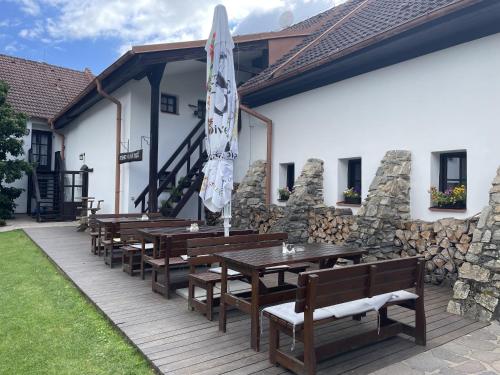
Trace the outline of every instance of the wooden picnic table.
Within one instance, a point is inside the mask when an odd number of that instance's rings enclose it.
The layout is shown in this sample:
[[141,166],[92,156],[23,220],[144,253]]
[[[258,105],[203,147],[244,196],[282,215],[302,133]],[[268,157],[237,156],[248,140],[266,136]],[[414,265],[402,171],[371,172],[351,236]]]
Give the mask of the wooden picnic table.
[[[304,251],[297,251],[292,254],[283,254],[281,246],[257,249],[217,253],[216,257],[220,260],[222,268],[221,291],[219,319],[219,330],[226,332],[226,312],[227,306],[233,306],[250,315],[251,319],[251,347],[258,352],[260,348],[260,332],[259,311],[262,306],[285,302],[294,299],[296,295],[296,285],[285,283],[276,287],[266,287],[259,277],[266,272],[266,268],[306,262],[319,263],[320,268],[332,267],[339,258],[352,259],[356,264],[360,262],[361,258],[367,251],[359,248],[326,244],[306,244],[301,246]],[[238,296],[227,292],[228,278],[228,269],[240,272],[251,280],[251,297]]]
[[[184,238],[189,237],[189,233],[193,235],[193,238],[198,236],[199,233],[208,233],[206,234],[220,233],[224,233],[224,226],[217,226],[199,225],[199,230],[196,232],[190,232],[186,226],[180,227],[150,228],[146,228],[138,230],[138,234],[140,237],[144,248],[146,242],[153,243],[153,249],[152,253],[155,258],[159,253],[162,239],[169,237],[173,238],[175,241],[175,237],[180,236]],[[231,228],[230,233],[234,235],[237,234],[248,233],[248,230],[235,228]]]
[[147,220],[142,220],[138,213],[137,216],[123,217],[117,217],[97,218],[96,222],[98,226],[98,236],[97,240],[98,246],[102,246],[102,238],[108,239],[112,239],[119,230],[120,224],[127,223],[143,222],[146,224],[152,222],[170,221],[174,220],[179,221],[184,219],[170,218],[172,217],[155,216],[151,217]]
[[[224,226],[215,226],[199,225],[199,230],[191,232],[188,228],[188,226],[163,228],[148,228],[142,229],[137,232],[141,240],[141,259],[140,270],[141,278],[145,279],[146,262],[152,269],[152,290],[170,298],[170,289],[176,286],[182,288],[187,286],[187,273],[186,279],[180,282],[175,285],[171,283],[170,276],[170,266],[188,266],[187,260],[182,258],[183,255],[187,255],[187,240],[195,238],[215,236],[222,236],[224,233]],[[255,231],[246,229],[230,228],[230,235],[248,234]],[[146,251],[146,241],[153,244],[152,249]],[[158,279],[159,273],[164,273],[163,282]]]

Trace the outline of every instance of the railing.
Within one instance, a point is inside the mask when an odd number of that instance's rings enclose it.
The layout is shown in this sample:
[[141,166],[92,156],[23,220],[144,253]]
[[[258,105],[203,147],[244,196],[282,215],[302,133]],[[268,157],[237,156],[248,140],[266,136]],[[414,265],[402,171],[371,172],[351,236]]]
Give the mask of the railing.
[[[35,166],[32,170],[31,175],[32,175],[31,179],[34,192],[34,196],[36,204],[36,218],[39,223],[41,220],[41,215],[40,217],[41,211],[41,198],[40,191],[36,169]],[[28,198],[31,199],[31,197]]]
[[[164,180],[162,180],[157,189],[157,198],[166,188],[170,184],[175,184],[177,174],[184,164],[186,163],[187,175],[191,169],[191,157],[194,151],[198,148],[200,149],[200,157],[202,154],[203,139],[205,138],[205,132],[203,131],[193,140],[196,135],[204,125],[204,119],[201,119],[181,143],[164,165],[160,169],[157,174],[156,179],[158,182],[160,176],[164,175],[185,149],[184,154],[174,167],[168,174]],[[146,186],[135,200],[134,204],[136,208],[141,203],[141,211],[145,213],[148,209],[146,206],[146,200],[149,190],[149,186]]]

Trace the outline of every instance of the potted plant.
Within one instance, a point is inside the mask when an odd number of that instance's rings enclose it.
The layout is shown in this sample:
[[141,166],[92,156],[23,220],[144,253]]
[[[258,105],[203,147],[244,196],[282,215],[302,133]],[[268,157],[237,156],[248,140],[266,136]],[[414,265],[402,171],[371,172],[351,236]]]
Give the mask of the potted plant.
[[191,180],[186,177],[188,176],[185,176],[181,178],[178,183],[178,188],[180,189],[189,188],[191,184]]
[[279,196],[278,201],[283,202],[287,201],[289,198],[291,193],[287,186],[283,188],[278,189],[278,194]]
[[432,204],[433,207],[441,208],[456,209],[466,209],[466,187],[463,185],[459,185],[452,188],[447,188],[444,192],[440,191],[435,187],[431,187],[430,191]]
[[347,189],[343,191],[344,201],[345,203],[354,204],[360,204],[361,202],[361,197],[360,192],[356,191],[354,187],[352,187]]
[[170,199],[172,202],[176,202],[176,203],[180,201],[182,196],[182,192],[181,191],[178,187],[175,187],[171,190],[170,195]]
[[161,202],[160,212],[163,216],[167,217],[170,217],[173,210],[172,204],[168,200],[164,200],[162,201]]

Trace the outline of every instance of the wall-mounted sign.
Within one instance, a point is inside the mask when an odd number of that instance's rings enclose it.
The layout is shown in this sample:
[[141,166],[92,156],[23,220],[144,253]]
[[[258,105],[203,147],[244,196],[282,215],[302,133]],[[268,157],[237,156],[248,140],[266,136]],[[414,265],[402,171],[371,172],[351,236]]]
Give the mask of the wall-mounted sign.
[[121,153],[120,152],[119,160],[120,164],[125,163],[138,161],[142,161],[143,155],[143,150],[141,149],[139,150],[129,152]]

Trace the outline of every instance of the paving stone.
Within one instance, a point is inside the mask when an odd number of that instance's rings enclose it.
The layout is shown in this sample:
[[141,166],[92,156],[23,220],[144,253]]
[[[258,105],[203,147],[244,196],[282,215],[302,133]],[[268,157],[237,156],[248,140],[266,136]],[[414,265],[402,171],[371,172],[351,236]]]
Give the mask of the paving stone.
[[491,362],[500,361],[500,353],[493,352],[487,351],[475,351],[469,356],[472,358],[478,360],[482,362],[491,363]]
[[431,351],[434,356],[440,359],[446,360],[446,361],[454,363],[461,363],[467,361],[468,359],[462,356],[457,355],[455,354],[451,351],[444,347],[441,347],[434,349]]
[[444,347],[448,350],[456,354],[461,355],[468,355],[470,352],[471,354],[471,349],[466,346],[462,345],[460,345],[454,342],[449,342],[451,343],[447,343]]
[[462,344],[468,347],[476,350],[485,351],[490,351],[495,349],[496,345],[493,343],[489,341],[482,340],[476,339],[469,337],[464,337],[460,338],[456,341],[459,345]]
[[463,373],[461,372],[459,372],[450,367],[445,367],[447,368],[443,368],[438,371],[437,374],[442,375],[463,375]]
[[448,363],[443,360],[433,356],[430,352],[426,352],[416,356],[408,359],[403,362],[411,368],[422,371],[426,371],[430,372],[438,370],[438,369],[448,367]]
[[484,329],[482,329],[475,332],[474,332],[467,337],[470,337],[471,339],[484,340],[490,340],[494,341],[498,339],[498,336],[488,330]]
[[480,361],[470,360],[466,362],[457,366],[453,367],[453,370],[463,374],[472,374],[487,370],[487,368]]
[[390,374],[395,375],[422,375],[426,374],[422,371],[410,368],[409,366],[403,363],[398,363],[379,370],[375,372],[372,373],[372,375],[386,375]]

